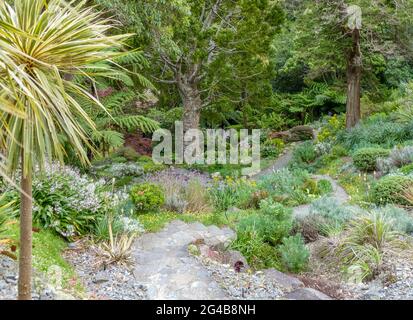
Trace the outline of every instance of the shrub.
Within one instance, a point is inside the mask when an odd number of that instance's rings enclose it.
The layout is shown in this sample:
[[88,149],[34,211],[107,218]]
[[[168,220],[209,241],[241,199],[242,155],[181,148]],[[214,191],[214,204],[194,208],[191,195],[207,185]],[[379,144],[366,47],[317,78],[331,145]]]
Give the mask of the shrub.
[[308,249],[307,249],[301,236],[302,235],[295,235],[283,239],[282,244],[278,247],[278,251],[280,255],[280,261],[283,268],[287,271],[298,273],[306,269],[309,259],[310,254]]
[[372,147],[368,148],[363,148],[356,151],[353,155],[353,160],[354,164],[359,170],[366,171],[372,171],[376,169],[376,164],[378,159],[381,158],[388,156],[389,152],[388,150],[381,148],[375,148]]
[[319,142],[323,142],[328,141],[335,140],[337,132],[345,128],[345,117],[341,115],[342,116],[333,115],[332,117],[328,118],[327,124],[323,127],[317,136],[318,143]]
[[165,200],[164,192],[160,186],[155,184],[149,183],[144,183],[135,186],[131,188],[130,193],[131,198],[139,212],[143,212],[156,211],[164,204]]
[[205,187],[197,180],[193,180],[188,183],[185,192],[185,199],[187,204],[186,211],[192,213],[206,213],[211,211],[210,206],[208,195]]
[[316,196],[310,192],[312,191],[302,186],[307,182],[307,184],[315,184],[307,181],[311,181],[310,176],[307,171],[301,170],[295,170],[283,169],[265,176],[258,181],[258,190],[265,191],[268,193],[271,198],[285,205],[292,206],[307,203]]
[[[46,164],[44,172],[36,172],[33,181],[33,221],[43,227],[52,229],[64,237],[69,238],[87,233],[93,228],[95,220],[103,208],[103,204],[101,194],[101,190],[104,186],[102,181],[94,182],[84,175],[81,175],[79,171],[73,168],[56,163]],[[16,200],[19,204],[19,198],[16,193]]]
[[104,170],[103,175],[103,176],[108,177],[114,178],[133,177],[137,177],[141,176],[144,172],[142,167],[137,164],[133,163],[115,163]]
[[316,241],[319,235],[328,236],[341,232],[346,224],[358,213],[356,209],[346,205],[340,205],[336,199],[332,197],[323,197],[313,202],[310,207],[309,215],[296,217],[295,226],[295,231],[302,233],[307,242]]
[[404,205],[409,205],[409,203],[404,196],[405,191],[413,182],[413,178],[407,176],[395,175],[389,175],[382,178],[373,185],[371,192],[371,198],[374,203],[381,205],[390,203]]
[[303,163],[305,164],[309,164],[315,161],[317,157],[317,154],[314,145],[311,141],[306,141],[298,146],[294,151],[293,154],[293,161],[299,164]]
[[413,173],[413,164],[408,164],[410,165],[402,166],[404,167],[400,168],[400,172],[402,172],[404,174],[408,175],[412,173]]
[[277,252],[276,248],[267,243],[262,239],[254,228],[250,226],[250,228],[246,230],[238,235],[236,240],[233,242],[231,247],[235,250],[240,251],[242,255],[246,258],[250,266],[256,269],[275,268],[280,268]]
[[333,187],[330,181],[325,179],[321,179],[317,181],[317,184],[318,194],[322,195],[332,193],[333,191]]
[[338,201],[333,197],[324,197],[314,201],[311,205],[310,210],[310,214],[318,215],[322,217],[330,224],[341,226],[347,223],[351,219],[353,218],[356,213],[354,209],[346,205],[340,205]]
[[340,145],[336,145],[332,148],[331,153],[332,157],[335,158],[339,158],[344,157],[348,155],[348,150],[344,147]]
[[397,123],[388,118],[377,118],[361,123],[352,129],[350,130],[343,130],[339,132],[337,139],[343,146],[349,150],[355,150],[362,147],[380,146],[388,148],[408,140],[412,139],[413,135],[412,124],[403,124]]
[[292,213],[291,209],[285,207],[278,203],[275,203],[270,200],[263,200],[260,204],[261,209],[259,213],[251,215],[242,219],[237,226],[237,231],[240,235],[253,229],[262,240],[272,245],[276,245],[280,243],[282,239],[288,235],[292,227],[292,219],[291,217]]
[[225,211],[231,207],[235,206],[236,207],[243,208],[247,207],[250,203],[252,195],[255,189],[255,182],[243,178],[235,179],[228,177],[223,181],[216,179],[212,187],[209,188],[209,194],[210,200],[214,207],[218,211]]
[[389,157],[384,159],[378,159],[377,164],[379,171],[383,173],[387,173],[397,168],[403,167],[403,166],[411,164],[413,161],[413,146],[407,146],[402,148],[398,147],[394,148],[390,153]]
[[130,147],[125,146],[120,148],[115,151],[114,156],[121,157],[125,158],[127,161],[131,161],[135,162],[139,157],[139,154],[131,147]]
[[276,157],[281,153],[285,146],[284,140],[280,139],[267,139],[263,144],[261,150],[261,155],[264,157],[271,157],[275,158]]

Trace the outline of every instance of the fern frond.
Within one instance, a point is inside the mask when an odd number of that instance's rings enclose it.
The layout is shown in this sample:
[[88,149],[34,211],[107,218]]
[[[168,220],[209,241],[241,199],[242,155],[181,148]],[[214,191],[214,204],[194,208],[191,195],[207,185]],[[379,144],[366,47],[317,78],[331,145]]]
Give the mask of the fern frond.
[[156,121],[152,119],[143,116],[137,115],[132,115],[130,116],[121,116],[115,117],[115,120],[119,127],[125,130],[131,130],[138,129],[144,133],[149,133],[154,131],[160,128],[159,123]]
[[99,144],[104,143],[110,146],[110,147],[117,148],[123,146],[124,142],[124,135],[121,133],[116,131],[108,130],[104,130],[100,131],[96,131],[92,133],[91,137],[94,142]]

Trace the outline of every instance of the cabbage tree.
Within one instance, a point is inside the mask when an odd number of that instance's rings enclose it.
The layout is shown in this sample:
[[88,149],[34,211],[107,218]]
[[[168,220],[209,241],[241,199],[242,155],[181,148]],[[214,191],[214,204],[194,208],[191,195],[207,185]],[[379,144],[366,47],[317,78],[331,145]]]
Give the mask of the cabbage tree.
[[[66,152],[61,142],[62,135],[70,142],[80,159],[85,163],[88,161],[86,149],[90,140],[79,120],[86,123],[93,129],[93,123],[77,101],[72,97],[76,95],[95,100],[86,89],[69,80],[75,75],[91,76],[102,75],[111,71],[106,68],[90,68],[98,62],[111,60],[127,35],[107,36],[108,32],[115,25],[112,20],[104,18],[93,8],[85,6],[87,1],[44,0],[16,0],[7,2],[0,0],[0,102],[0,149],[4,156],[7,171],[12,174],[19,173],[21,180],[20,237],[18,299],[31,299],[32,237],[32,172],[37,167],[42,171],[44,163],[52,158],[63,161]],[[88,74],[92,69],[94,74]]]

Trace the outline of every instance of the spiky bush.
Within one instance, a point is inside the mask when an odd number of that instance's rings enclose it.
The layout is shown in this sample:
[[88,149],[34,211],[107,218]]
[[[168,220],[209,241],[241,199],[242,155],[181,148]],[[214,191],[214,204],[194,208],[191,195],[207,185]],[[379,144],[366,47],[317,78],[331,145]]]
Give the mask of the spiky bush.
[[310,254],[308,249],[306,247],[301,235],[295,235],[283,239],[282,244],[278,247],[278,251],[280,255],[280,261],[283,268],[287,271],[295,273],[298,273],[305,270],[308,264]]

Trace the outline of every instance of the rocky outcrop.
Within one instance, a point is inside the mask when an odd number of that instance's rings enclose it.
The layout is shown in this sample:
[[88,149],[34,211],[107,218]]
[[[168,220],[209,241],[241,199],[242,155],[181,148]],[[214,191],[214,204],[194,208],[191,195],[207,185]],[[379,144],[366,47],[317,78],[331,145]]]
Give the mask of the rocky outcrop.
[[304,125],[298,126],[297,126],[290,129],[286,131],[274,132],[269,133],[269,137],[273,139],[278,138],[283,140],[286,142],[296,142],[308,140],[311,140],[315,138],[315,133],[313,128],[309,126]]

